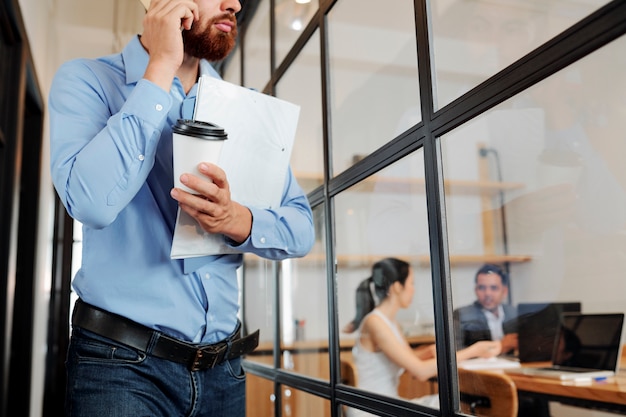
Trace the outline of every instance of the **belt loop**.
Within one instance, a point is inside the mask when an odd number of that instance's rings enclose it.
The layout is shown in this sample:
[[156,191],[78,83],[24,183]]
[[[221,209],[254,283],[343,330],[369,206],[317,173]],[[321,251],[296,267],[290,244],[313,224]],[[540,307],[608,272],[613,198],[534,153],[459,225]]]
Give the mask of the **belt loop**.
[[228,360],[232,345],[234,340],[238,340],[240,337],[241,325],[241,321],[237,319],[237,324],[235,329],[231,335],[226,339],[226,349],[224,353],[223,360]]
[[226,349],[224,353],[223,360],[228,360],[230,352],[232,345],[232,341],[229,337],[226,342]]
[[157,331],[153,331],[150,339],[148,344],[146,348],[146,353],[148,354],[152,354],[153,350],[161,336],[161,333]]

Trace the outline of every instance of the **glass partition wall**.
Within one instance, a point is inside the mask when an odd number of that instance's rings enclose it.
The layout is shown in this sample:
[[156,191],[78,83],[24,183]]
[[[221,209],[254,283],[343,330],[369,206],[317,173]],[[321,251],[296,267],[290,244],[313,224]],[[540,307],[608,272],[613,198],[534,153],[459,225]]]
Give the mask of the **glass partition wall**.
[[[500,415],[489,407],[468,408],[477,398],[467,394],[467,375],[456,370],[468,366],[455,355],[469,340],[460,329],[459,310],[480,304],[485,297],[503,305],[502,310],[485,308],[498,320],[524,303],[577,303],[584,314],[626,311],[626,281],[621,277],[626,257],[626,173],[621,162],[625,146],[626,3],[620,1],[434,0],[340,0],[332,1],[260,0],[233,59],[224,66],[224,79],[269,93],[300,106],[300,118],[290,165],[313,206],[317,242],[305,258],[272,263],[246,254],[242,277],[242,317],[247,330],[261,329],[261,346],[248,357],[248,416],[355,416],[366,411],[375,415]],[[374,263],[389,257],[407,262],[411,272],[411,294],[391,319],[402,340],[417,352],[435,354],[436,376],[418,378],[395,359],[399,372],[389,384],[367,381],[368,371],[354,360],[355,345],[367,350],[368,343],[359,331],[360,295],[369,293],[375,304],[390,295],[371,292]],[[587,416],[596,403],[537,395],[520,388],[515,393],[516,415]],[[488,287],[478,282],[477,272],[485,265],[502,270],[508,280],[496,295],[483,296]],[[517,334],[517,319],[491,333],[516,357],[522,340],[509,344],[508,333]]]

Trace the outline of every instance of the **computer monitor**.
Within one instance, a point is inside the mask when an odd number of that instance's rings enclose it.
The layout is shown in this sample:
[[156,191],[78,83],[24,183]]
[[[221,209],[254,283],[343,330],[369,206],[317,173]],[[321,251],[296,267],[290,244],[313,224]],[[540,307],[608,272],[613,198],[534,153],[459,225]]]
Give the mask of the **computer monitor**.
[[560,324],[560,320],[563,313],[576,312],[581,312],[581,302],[544,302],[542,303],[519,303],[518,308],[518,357],[520,362],[524,363],[529,362],[550,361],[552,356],[552,352],[556,335]]

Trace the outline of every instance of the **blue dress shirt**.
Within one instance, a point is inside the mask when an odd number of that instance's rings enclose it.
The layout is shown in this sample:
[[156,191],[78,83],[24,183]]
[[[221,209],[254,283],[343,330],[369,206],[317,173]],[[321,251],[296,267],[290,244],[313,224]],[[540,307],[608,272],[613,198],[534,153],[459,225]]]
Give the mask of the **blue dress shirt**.
[[[195,100],[197,84],[186,95],[179,80],[175,78],[169,94],[143,77],[149,57],[136,36],[121,53],[93,60],[81,59],[65,63],[55,75],[49,97],[51,149],[51,173],[55,188],[69,214],[83,225],[82,265],[73,281],[74,291],[86,302],[181,339],[196,343],[214,343],[227,337],[236,327],[238,308],[237,268],[242,265],[243,255],[239,254],[176,260],[169,258],[178,204],[170,195],[173,184],[172,148],[172,126],[178,118],[191,118]],[[307,197],[288,170],[280,208],[268,210],[249,207],[253,217],[251,236],[236,249],[275,260],[306,255],[314,240],[312,213]],[[201,61],[200,73],[219,77],[207,61]]]

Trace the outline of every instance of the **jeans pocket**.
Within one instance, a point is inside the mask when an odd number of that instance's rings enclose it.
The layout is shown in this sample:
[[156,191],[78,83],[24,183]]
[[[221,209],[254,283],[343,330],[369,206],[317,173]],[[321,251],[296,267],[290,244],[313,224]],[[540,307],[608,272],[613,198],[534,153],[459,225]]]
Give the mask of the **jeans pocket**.
[[239,379],[245,379],[246,375],[245,371],[242,366],[242,361],[241,357],[237,357],[229,360],[224,361],[224,365],[229,375],[234,378]]
[[69,358],[74,360],[77,363],[87,363],[85,362],[116,364],[114,363],[127,364],[137,364],[143,362],[147,355],[134,349],[89,332],[75,329],[72,335],[69,354]]

